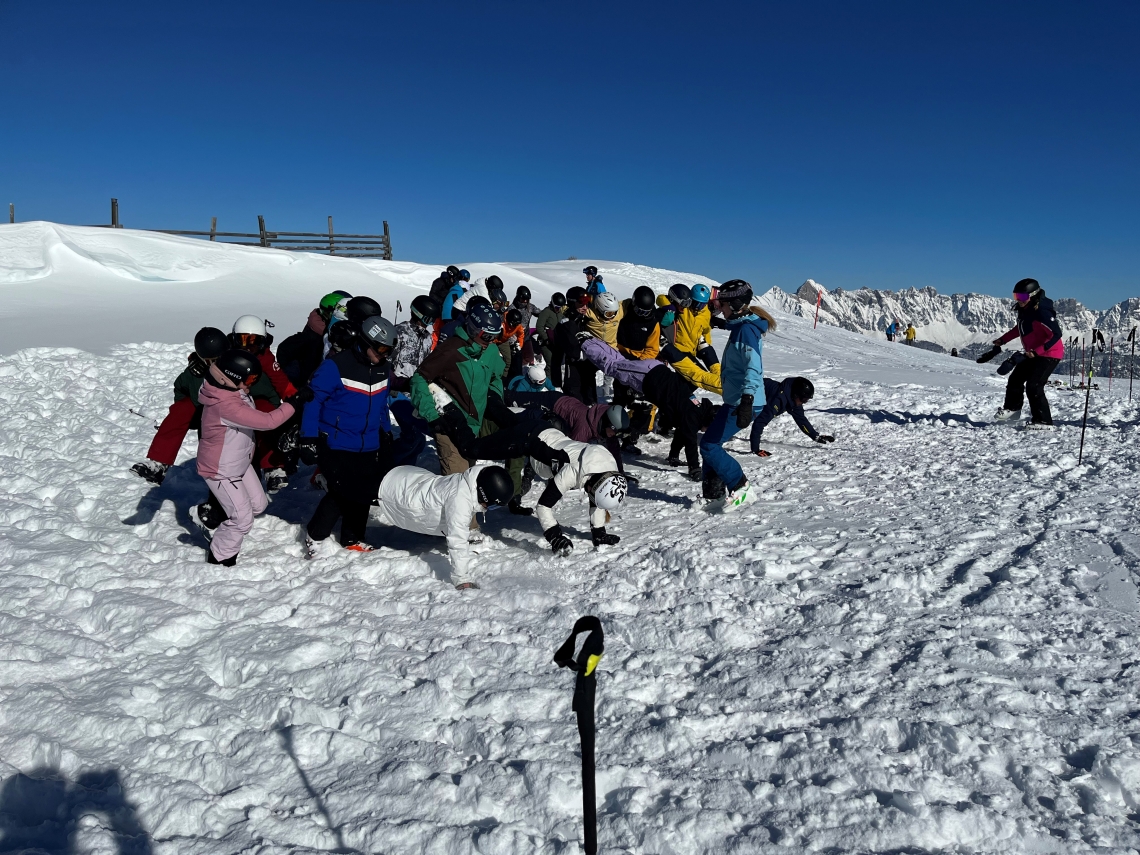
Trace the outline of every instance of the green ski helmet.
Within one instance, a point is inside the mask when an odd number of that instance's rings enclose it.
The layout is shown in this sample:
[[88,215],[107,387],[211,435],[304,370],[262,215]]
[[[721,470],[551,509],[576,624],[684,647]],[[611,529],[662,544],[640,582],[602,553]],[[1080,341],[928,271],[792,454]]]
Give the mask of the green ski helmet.
[[325,295],[320,301],[318,305],[318,312],[327,322],[334,311],[341,302],[351,298],[351,295],[344,291],[338,290]]

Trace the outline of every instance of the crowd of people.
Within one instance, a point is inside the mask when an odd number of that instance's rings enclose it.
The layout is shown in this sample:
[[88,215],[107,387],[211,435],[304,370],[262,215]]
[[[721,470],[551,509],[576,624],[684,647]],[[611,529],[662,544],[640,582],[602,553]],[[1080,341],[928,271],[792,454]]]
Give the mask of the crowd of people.
[[[765,378],[762,346],[777,321],[755,301],[751,284],[738,278],[718,286],[676,284],[661,296],[643,285],[623,300],[607,289],[596,267],[589,266],[583,284],[555,294],[538,309],[528,288],[520,285],[510,299],[498,275],[472,280],[469,272],[451,266],[411,303],[409,319],[397,325],[385,318],[376,300],[336,291],[322,297],[302,329],[273,348],[272,323],[250,314],[239,317],[228,334],[210,326],[197,333],[186,367],[174,381],[174,401],[135,473],[160,485],[190,429],[199,431],[197,468],[210,495],[191,515],[210,536],[207,562],[233,566],[257,517],[300,466],[314,466],[309,483],[325,492],[300,536],[308,559],[337,550],[372,551],[365,534],[369,521],[445,538],[457,588],[477,587],[470,545],[480,542],[479,515],[498,507],[534,520],[555,555],[568,555],[576,546],[559,521],[559,505],[565,494],[582,490],[588,499],[591,542],[597,547],[620,541],[607,527],[635,483],[623,458],[642,454],[638,443],[647,433],[671,441],[667,466],[683,468],[708,502],[731,512],[754,498],[740,462],[723,446],[747,428],[751,453],[766,458],[762,433],[775,416],[788,412],[806,437],[823,445],[835,439],[814,429],[803,410],[816,391],[808,377]],[[1054,311],[1035,279],[1016,285],[1019,324],[995,342],[995,349],[1020,335],[1025,358],[1012,372],[1001,416],[1018,413],[1027,394],[1035,426],[1052,423],[1043,384],[1063,353]],[[418,465],[430,441],[439,473]],[[727,331],[727,343],[719,355],[711,338],[714,327]],[[545,482],[534,508],[524,500],[538,481]]]

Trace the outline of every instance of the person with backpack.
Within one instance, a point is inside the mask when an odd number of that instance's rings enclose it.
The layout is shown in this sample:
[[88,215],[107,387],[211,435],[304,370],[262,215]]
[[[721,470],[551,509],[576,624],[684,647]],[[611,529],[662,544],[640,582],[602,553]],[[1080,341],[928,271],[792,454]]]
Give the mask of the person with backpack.
[[207,554],[207,563],[235,566],[246,535],[251,531],[254,519],[266,509],[268,500],[256,470],[252,464],[255,447],[254,432],[274,430],[294,414],[293,404],[285,402],[271,412],[262,412],[255,407],[248,390],[261,373],[260,363],[247,351],[235,348],[226,351],[209,367],[197,396],[202,406],[202,436],[197,453],[197,472],[205,479],[210,491],[225,512],[227,518],[219,524],[213,535]]
[[331,317],[337,306],[353,296],[346,292],[338,290],[325,295],[319,302],[318,307],[310,312],[305,328],[284,340],[277,348],[277,364],[296,388],[303,387],[325,357],[326,349],[325,335]]
[[1049,429],[1053,423],[1045,388],[1048,379],[1064,357],[1063,335],[1052,300],[1048,298],[1036,279],[1026,278],[1015,284],[1013,292],[1017,322],[1015,326],[993,342],[998,348],[1019,336],[1025,357],[1009,373],[1002,409],[998,409],[997,418],[1002,421],[1019,417],[1026,398],[1029,402],[1031,418],[1025,429]]
[[428,296],[432,298],[437,304],[442,306],[448,293],[455,284],[460,278],[461,270],[456,266],[450,265],[433,281],[429,289]]
[[809,379],[802,377],[791,377],[779,382],[768,378],[764,378],[765,404],[753,422],[750,437],[751,452],[760,457],[771,457],[770,453],[761,448],[762,435],[764,430],[774,417],[786,412],[790,414],[803,433],[817,443],[824,444],[835,442],[834,436],[818,434],[804,413],[804,405],[814,398],[814,385]]

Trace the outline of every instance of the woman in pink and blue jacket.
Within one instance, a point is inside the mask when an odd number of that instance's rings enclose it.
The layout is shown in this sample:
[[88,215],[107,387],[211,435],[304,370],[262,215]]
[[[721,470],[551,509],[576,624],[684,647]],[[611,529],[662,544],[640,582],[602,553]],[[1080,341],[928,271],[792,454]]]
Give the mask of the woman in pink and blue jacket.
[[1027,428],[1047,427],[1053,425],[1049,404],[1044,392],[1046,381],[1064,357],[1063,334],[1052,302],[1035,279],[1022,279],[1014,287],[1015,308],[1017,312],[1017,325],[993,342],[1000,346],[1020,336],[1025,358],[1009,374],[1003,407],[997,418],[1008,419],[1020,415],[1025,398],[1028,398],[1032,419]]

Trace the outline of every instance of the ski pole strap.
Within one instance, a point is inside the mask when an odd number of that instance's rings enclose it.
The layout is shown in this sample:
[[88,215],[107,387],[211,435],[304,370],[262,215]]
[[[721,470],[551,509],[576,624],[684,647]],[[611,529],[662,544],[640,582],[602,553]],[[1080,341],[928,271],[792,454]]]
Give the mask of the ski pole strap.
[[[594,616],[584,616],[577,620],[568,638],[554,653],[553,661],[561,668],[566,667],[584,677],[591,677],[604,652],[604,633],[600,620]],[[575,662],[574,653],[577,636],[585,631],[589,633],[584,642]]]

